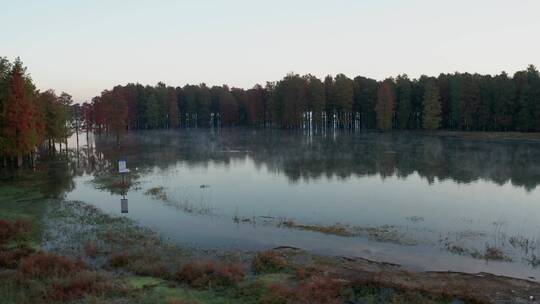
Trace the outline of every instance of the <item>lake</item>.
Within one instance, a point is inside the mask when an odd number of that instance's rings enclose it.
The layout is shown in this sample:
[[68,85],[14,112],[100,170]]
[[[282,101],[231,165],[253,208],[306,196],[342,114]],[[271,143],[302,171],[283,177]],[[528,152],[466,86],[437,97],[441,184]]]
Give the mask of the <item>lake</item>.
[[[280,246],[298,247],[315,253],[366,258],[371,260],[401,264],[413,270],[487,272],[536,280],[540,279],[540,220],[540,141],[467,139],[456,136],[441,136],[410,132],[382,133],[374,132],[310,134],[300,131],[239,129],[199,130],[128,132],[117,149],[114,137],[90,135],[87,145],[83,134],[78,154],[72,154],[73,178],[67,187],[66,199],[87,202],[110,214],[129,217],[174,242],[205,249],[230,250],[262,250]],[[117,187],[122,180],[116,172],[118,159],[125,159],[130,172],[127,176],[127,188]],[[121,198],[128,199],[128,213],[122,213]]]

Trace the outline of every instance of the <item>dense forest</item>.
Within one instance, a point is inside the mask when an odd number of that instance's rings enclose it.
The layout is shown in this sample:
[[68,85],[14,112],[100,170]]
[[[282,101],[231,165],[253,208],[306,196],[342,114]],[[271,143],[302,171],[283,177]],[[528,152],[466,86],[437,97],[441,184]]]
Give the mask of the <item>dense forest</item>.
[[516,72],[512,77],[503,72],[495,76],[464,73],[442,74],[437,77],[422,76],[417,79],[410,79],[406,74],[380,81],[360,76],[351,79],[342,74],[322,80],[312,75],[289,74],[278,82],[268,82],[265,86],[257,85],[250,89],[230,88],[226,85],[209,87],[205,84],[171,87],[159,82],[156,86],[145,86],[138,84],[129,84],[115,87],[105,91],[83,107],[88,126],[95,127],[99,132],[107,130],[119,133],[127,129],[156,129],[186,127],[210,127],[233,126],[268,127],[320,130],[328,128],[351,129],[422,129],[431,130],[440,129],[478,131],[540,131],[540,74],[532,64],[527,70]]
[[62,145],[73,132],[78,130],[77,113],[82,113],[79,106],[74,104],[71,96],[63,91],[58,97],[52,89],[42,92],[38,91],[19,58],[12,63],[4,57],[0,57],[0,168],[12,163],[19,168],[25,159],[31,164],[38,147],[50,152],[55,152],[57,146],[62,150]]
[[13,63],[0,56],[0,157],[3,167],[12,162],[20,166],[25,157],[31,161],[35,151],[40,148],[53,153],[67,144],[67,137],[82,130],[86,132],[109,132],[115,134],[118,143],[121,133],[131,129],[169,129],[173,128],[239,126],[313,130],[338,129],[354,130],[367,129],[389,130],[394,129],[419,129],[432,130],[441,129],[475,131],[540,131],[540,73],[533,65],[510,76],[503,72],[495,76],[464,73],[442,74],[437,77],[422,76],[416,80],[403,75],[381,81],[360,76],[351,79],[344,75],[328,76],[323,80],[311,75],[289,74],[277,82],[267,82],[265,86],[257,85],[250,89],[230,88],[226,85],[209,87],[205,84],[171,87],[160,82],[155,86],[144,86],[140,84],[129,84],[104,91],[88,103],[74,104],[71,96],[63,92],[58,97],[52,89],[42,92],[37,90],[21,61],[17,58]]

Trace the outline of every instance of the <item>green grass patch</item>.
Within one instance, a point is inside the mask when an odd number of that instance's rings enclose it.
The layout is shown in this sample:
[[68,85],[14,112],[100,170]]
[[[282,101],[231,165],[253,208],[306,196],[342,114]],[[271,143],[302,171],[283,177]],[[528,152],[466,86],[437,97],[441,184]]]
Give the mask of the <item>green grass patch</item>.
[[126,281],[127,284],[132,287],[138,289],[142,289],[150,287],[154,287],[165,283],[165,281],[157,278],[146,276],[132,276],[134,277],[129,277]]

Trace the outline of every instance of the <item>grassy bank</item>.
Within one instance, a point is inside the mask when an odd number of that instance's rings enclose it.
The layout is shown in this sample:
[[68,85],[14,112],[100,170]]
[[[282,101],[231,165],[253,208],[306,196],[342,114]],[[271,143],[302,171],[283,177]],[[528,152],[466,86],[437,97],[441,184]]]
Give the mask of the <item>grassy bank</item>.
[[0,303],[276,303],[457,303],[485,303],[519,298],[526,300],[540,290],[537,284],[519,280],[489,276],[479,277],[463,274],[433,273],[410,273],[395,265],[381,264],[365,260],[318,256],[293,248],[282,248],[260,253],[203,251],[171,244],[152,231],[141,227],[129,219],[110,216],[83,202],[69,201],[43,194],[43,184],[27,176],[1,183],[0,191]]

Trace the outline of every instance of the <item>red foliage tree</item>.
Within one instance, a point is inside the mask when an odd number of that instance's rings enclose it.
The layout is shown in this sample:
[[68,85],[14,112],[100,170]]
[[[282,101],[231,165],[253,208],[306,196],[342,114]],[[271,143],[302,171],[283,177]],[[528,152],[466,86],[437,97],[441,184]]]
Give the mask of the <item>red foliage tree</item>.
[[24,70],[20,61],[16,60],[11,74],[9,86],[9,91],[4,110],[4,135],[7,141],[6,150],[7,154],[13,156],[17,155],[19,159],[19,166],[22,160],[22,155],[31,152],[37,144],[39,139],[38,137],[40,132],[36,132],[36,123],[34,115],[34,103],[31,96],[26,87],[24,75]]
[[229,126],[233,125],[238,124],[239,118],[239,111],[238,104],[235,98],[230,91],[228,87],[224,86],[221,90],[219,97],[219,104],[221,121],[222,125]]

